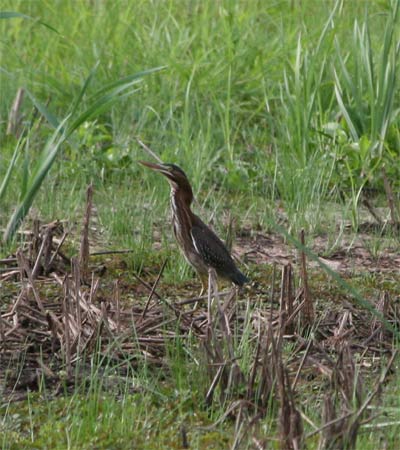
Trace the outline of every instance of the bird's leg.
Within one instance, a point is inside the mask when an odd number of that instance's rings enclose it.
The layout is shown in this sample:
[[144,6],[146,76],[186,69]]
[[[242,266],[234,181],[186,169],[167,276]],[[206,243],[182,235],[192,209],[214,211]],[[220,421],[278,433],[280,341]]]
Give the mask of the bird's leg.
[[209,278],[211,278],[211,286],[209,284],[208,288],[210,289],[210,287],[211,287],[212,295],[215,297],[218,293],[218,282],[217,275],[215,269],[210,268],[209,271]]
[[208,324],[210,327],[212,322],[211,317],[212,297],[216,297],[217,292],[216,271],[212,268],[208,268],[208,295],[207,314],[207,318]]
[[[201,281],[202,286],[199,295],[199,297],[201,297],[207,292],[208,286],[208,277],[202,273],[198,272],[198,275]],[[197,300],[193,307],[193,311],[197,310],[199,302]]]
[[199,292],[199,297],[203,296],[207,291],[208,287],[208,277],[203,275],[199,275],[199,276],[201,280],[202,287],[200,293]]

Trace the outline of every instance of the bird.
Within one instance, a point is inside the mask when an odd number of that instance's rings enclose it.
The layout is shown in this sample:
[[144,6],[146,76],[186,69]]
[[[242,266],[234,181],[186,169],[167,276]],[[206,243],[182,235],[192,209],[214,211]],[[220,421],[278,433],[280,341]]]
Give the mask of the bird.
[[227,280],[238,286],[242,286],[250,281],[237,267],[227,248],[219,238],[197,215],[192,212],[191,207],[194,198],[192,188],[184,171],[175,164],[163,163],[158,164],[140,160],[139,163],[165,176],[169,182],[171,190],[170,194],[173,230],[177,242],[187,262],[195,269],[202,283],[201,296],[208,289],[208,278],[210,269],[214,270],[219,278]]

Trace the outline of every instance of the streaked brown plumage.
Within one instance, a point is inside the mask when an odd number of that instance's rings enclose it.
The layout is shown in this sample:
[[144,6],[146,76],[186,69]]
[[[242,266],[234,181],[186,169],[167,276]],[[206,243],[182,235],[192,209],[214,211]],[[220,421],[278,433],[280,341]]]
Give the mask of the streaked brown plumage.
[[140,163],[164,175],[169,181],[171,188],[171,201],[173,228],[176,239],[186,259],[194,268],[198,274],[202,282],[202,292],[207,288],[208,272],[210,268],[214,269],[219,277],[229,280],[235,284],[241,286],[249,280],[236,266],[229,252],[223,243],[211,229],[196,215],[192,212],[190,207],[193,200],[193,193],[189,182],[184,172],[177,166],[173,164],[156,164],[144,161],[140,161]]

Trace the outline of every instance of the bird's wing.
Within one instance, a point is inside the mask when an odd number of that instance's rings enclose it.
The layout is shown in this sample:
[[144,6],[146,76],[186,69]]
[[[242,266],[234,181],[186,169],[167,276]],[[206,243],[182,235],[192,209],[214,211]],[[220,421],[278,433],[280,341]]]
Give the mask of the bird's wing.
[[228,251],[223,243],[212,230],[207,227],[198,217],[196,221],[197,222],[192,225],[191,234],[192,239],[195,249],[201,256],[206,264],[216,269],[231,268],[234,263]]

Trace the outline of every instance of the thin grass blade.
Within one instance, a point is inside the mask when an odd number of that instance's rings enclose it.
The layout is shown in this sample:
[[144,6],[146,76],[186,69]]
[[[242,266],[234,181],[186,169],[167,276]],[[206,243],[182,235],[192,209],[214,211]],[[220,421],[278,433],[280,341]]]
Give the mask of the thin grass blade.
[[82,99],[90,84],[93,79],[99,65],[100,61],[97,61],[95,65],[91,70],[88,77],[86,79],[83,86],[76,99],[72,107],[71,111],[71,115],[73,116],[77,110],[78,107],[81,102]]
[[17,208],[11,217],[5,230],[3,239],[7,243],[13,236],[28,212],[38,191],[53,163],[62,144],[65,140],[64,134],[60,136],[61,131],[63,128],[69,117],[68,115],[60,124],[58,128],[54,132],[51,139],[48,143],[46,147],[50,147],[44,151],[47,155],[44,161],[41,163],[39,168],[30,185]]
[[0,202],[1,202],[5,194],[5,193],[10,181],[11,175],[15,166],[16,161],[19,153],[20,147],[24,138],[24,136],[22,132],[21,136],[18,141],[14,151],[10,162],[8,166],[7,171],[1,185],[0,190]]

